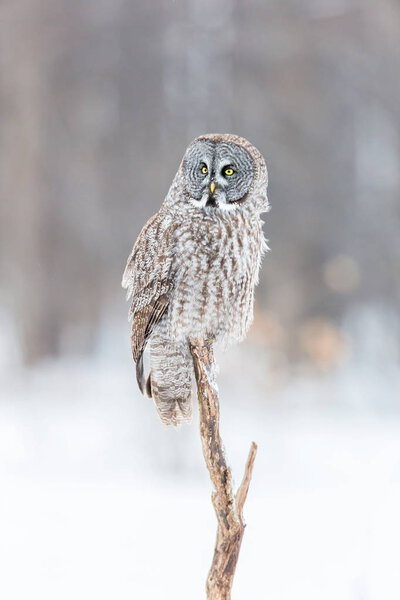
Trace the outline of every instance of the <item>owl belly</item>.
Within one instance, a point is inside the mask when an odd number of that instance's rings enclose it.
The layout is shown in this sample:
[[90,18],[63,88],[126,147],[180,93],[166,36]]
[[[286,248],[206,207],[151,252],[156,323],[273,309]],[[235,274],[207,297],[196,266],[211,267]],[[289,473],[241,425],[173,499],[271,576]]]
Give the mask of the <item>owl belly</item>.
[[177,238],[177,245],[174,289],[171,295],[167,318],[170,337],[177,340],[199,338],[212,336],[227,343],[242,339],[245,335],[252,321],[253,309],[254,286],[257,278],[261,255],[263,238],[260,225],[246,222],[241,215],[235,219],[199,222],[196,227],[182,228]]

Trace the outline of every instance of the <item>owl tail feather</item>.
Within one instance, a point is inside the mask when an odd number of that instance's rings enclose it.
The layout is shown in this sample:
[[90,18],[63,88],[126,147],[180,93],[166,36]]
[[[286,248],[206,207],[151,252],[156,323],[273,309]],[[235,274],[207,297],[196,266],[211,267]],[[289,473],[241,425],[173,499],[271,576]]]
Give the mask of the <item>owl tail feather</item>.
[[178,426],[185,422],[190,423],[192,419],[192,383],[193,363],[187,343],[176,343],[162,337],[155,336],[150,339],[150,359],[151,371],[146,383],[146,391],[148,396],[153,398],[160,418],[164,424]]
[[[145,378],[144,378],[143,357],[143,352],[139,357],[136,363],[136,377],[138,385],[139,388],[142,394],[144,394]],[[150,396],[148,397],[151,397],[151,393]]]

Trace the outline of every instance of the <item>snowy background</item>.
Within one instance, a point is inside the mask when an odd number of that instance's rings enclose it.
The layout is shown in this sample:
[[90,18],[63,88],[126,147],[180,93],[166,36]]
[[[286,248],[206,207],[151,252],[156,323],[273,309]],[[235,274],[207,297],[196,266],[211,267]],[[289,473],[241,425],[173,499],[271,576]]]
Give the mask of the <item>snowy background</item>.
[[253,328],[245,343],[218,354],[223,437],[236,484],[240,481],[251,440],[260,446],[245,512],[247,526],[234,583],[233,599],[300,600],[399,600],[400,591],[400,111],[400,7],[397,0],[270,0],[180,0],[148,3],[119,0],[5,0],[0,9],[0,597],[9,600],[141,598],[175,600],[204,597],[204,583],[212,555],[216,523],[210,499],[211,487],[202,459],[196,414],[193,426],[170,431],[159,423],[151,402],[138,394],[130,355],[126,305],[119,280],[137,232],[161,203],[189,139],[206,131],[231,131],[250,138],[268,158],[272,210],[264,226],[271,250],[263,265]]

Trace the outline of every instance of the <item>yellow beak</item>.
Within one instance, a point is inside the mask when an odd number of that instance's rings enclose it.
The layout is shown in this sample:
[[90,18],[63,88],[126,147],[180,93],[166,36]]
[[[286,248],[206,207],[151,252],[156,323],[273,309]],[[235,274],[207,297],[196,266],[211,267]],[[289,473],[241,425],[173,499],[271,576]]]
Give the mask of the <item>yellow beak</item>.
[[215,182],[211,182],[210,185],[210,190],[211,194],[213,194],[216,188],[216,186]]

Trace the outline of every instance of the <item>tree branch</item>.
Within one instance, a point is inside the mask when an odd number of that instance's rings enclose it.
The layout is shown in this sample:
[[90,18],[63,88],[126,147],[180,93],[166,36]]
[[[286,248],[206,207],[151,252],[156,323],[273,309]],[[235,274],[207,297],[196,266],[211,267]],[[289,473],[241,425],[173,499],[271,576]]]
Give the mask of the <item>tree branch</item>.
[[235,497],[232,487],[232,478],[231,471],[226,462],[223,445],[219,431],[219,400],[215,374],[216,368],[212,345],[212,340],[192,340],[190,347],[193,358],[198,392],[200,423],[200,432],[204,457],[214,488],[212,499],[218,522],[218,528],[212,564],[208,575],[206,587],[208,600],[230,600],[232,584],[245,527],[243,520],[243,508],[249,488],[257,447],[253,441],[250,449],[243,478]]

